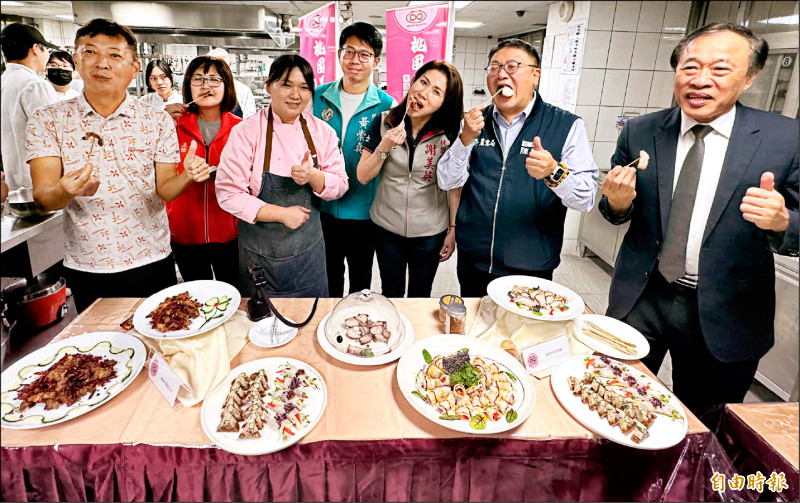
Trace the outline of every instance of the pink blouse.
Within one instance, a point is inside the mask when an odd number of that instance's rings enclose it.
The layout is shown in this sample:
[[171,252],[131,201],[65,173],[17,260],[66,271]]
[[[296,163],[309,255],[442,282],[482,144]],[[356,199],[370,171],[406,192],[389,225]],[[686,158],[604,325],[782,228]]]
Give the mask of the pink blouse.
[[[244,221],[254,224],[259,210],[267,203],[258,198],[261,189],[268,118],[268,109],[264,108],[254,115],[246,119],[232,129],[227,143],[221,155],[216,178],[216,193],[220,207]],[[343,156],[338,145],[338,138],[335,132],[328,124],[309,113],[303,112],[317,152],[319,167],[325,176],[325,187],[323,191],[315,194],[326,201],[341,198],[349,187]],[[298,118],[293,124],[283,123],[279,116],[273,113],[273,138],[269,172],[277,176],[291,177],[291,167],[300,164],[305,153],[309,149]]]

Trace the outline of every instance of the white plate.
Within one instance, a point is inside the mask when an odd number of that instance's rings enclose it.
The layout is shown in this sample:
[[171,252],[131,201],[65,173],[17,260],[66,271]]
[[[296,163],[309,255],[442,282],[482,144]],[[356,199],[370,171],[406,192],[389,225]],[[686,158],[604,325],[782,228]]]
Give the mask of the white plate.
[[[564,286],[549,280],[524,275],[503,276],[490,282],[487,288],[487,293],[494,302],[511,312],[536,320],[547,321],[563,321],[570,320],[582,314],[585,309],[585,304],[582,298],[576,293]],[[521,309],[511,302],[508,293],[515,285],[530,287],[538,287],[566,297],[568,310],[555,312],[551,315],[543,312],[541,316],[534,315],[531,311]]]
[[[143,367],[147,355],[145,345],[137,338],[128,334],[117,332],[95,332],[74,336],[45,346],[24,357],[9,367],[2,373],[0,386],[2,406],[2,428],[27,429],[44,427],[64,422],[82,415],[109,401],[127,387],[136,377]],[[21,385],[33,382],[37,377],[35,373],[47,370],[60,360],[63,354],[73,354],[84,353],[116,361],[114,368],[117,376],[98,388],[91,398],[88,393],[70,406],[64,405],[52,410],[45,410],[45,405],[40,403],[21,412],[22,420],[15,422],[6,421],[6,415],[21,404],[21,400],[17,399],[15,390]]]
[[[485,341],[461,335],[445,334],[429,337],[415,342],[403,355],[397,365],[397,380],[401,393],[412,406],[425,418],[437,424],[456,431],[473,434],[495,434],[515,428],[524,422],[533,410],[535,399],[535,389],[531,380],[526,371],[518,361],[503,349]],[[503,417],[498,421],[489,421],[484,430],[477,430],[471,427],[467,420],[442,420],[438,411],[413,393],[416,389],[416,376],[424,368],[425,362],[422,351],[426,349],[433,358],[438,355],[447,356],[463,348],[467,348],[471,359],[479,355],[486,360],[495,362],[501,370],[511,372],[518,380],[512,380],[515,403],[514,409],[518,414],[518,418],[509,424]]]
[[317,339],[323,350],[332,357],[342,362],[360,366],[372,366],[385,364],[396,360],[401,357],[414,341],[414,328],[408,319],[402,313],[398,313],[404,325],[404,338],[394,351],[373,357],[362,357],[343,352],[331,344],[325,335],[325,326],[330,314],[329,312],[322,320],[318,326],[317,331]]
[[564,408],[578,421],[584,426],[598,435],[620,444],[639,449],[650,450],[658,450],[668,448],[675,445],[685,437],[688,429],[688,424],[685,411],[674,395],[658,382],[649,378],[637,369],[630,367],[623,362],[614,362],[631,370],[629,372],[641,381],[649,383],[650,388],[671,397],[669,404],[676,408],[685,419],[675,420],[663,415],[656,414],[656,419],[649,428],[649,436],[639,444],[632,441],[629,434],[625,435],[618,426],[612,426],[594,410],[590,410],[587,404],[582,402],[580,396],[575,396],[569,388],[568,377],[572,376],[581,379],[586,371],[586,356],[578,355],[570,358],[559,364],[554,370],[551,376],[551,385],[555,395]]
[[[650,349],[649,343],[643,335],[637,330],[631,326],[623,322],[610,317],[594,314],[583,314],[574,319],[575,330],[575,334],[579,341],[598,352],[606,355],[610,357],[625,360],[638,360],[643,358],[649,353]],[[583,333],[583,329],[586,325],[586,320],[602,328],[610,333],[627,342],[635,344],[636,353],[632,355],[628,355],[598,340]]]
[[[231,453],[245,455],[260,455],[279,451],[296,443],[312,430],[321,418],[327,403],[327,389],[325,381],[315,368],[304,362],[292,358],[272,357],[251,361],[234,368],[223,381],[218,384],[202,403],[201,414],[201,425],[208,438],[221,448]],[[264,369],[271,385],[274,381],[275,372],[279,367],[287,362],[306,371],[309,376],[316,378],[319,389],[305,387],[308,397],[302,412],[308,415],[310,421],[308,425],[298,430],[295,435],[283,440],[279,431],[266,424],[260,432],[261,438],[239,439],[239,432],[217,432],[225,399],[230,389],[231,383],[242,371],[249,375]]]
[[[258,347],[268,348],[278,347],[288,343],[297,335],[298,329],[284,324],[273,315],[254,324],[251,328],[248,333],[249,340]],[[285,318],[290,322],[295,323],[292,318]],[[275,339],[273,343],[273,330],[276,331],[274,335]],[[274,327],[277,322],[277,328]]]
[[[150,296],[135,311],[133,321],[134,328],[141,334],[151,338],[160,339],[180,339],[190,337],[210,331],[226,322],[238,309],[241,301],[241,296],[237,289],[231,285],[220,281],[208,280],[197,280],[178,284],[165,289]],[[159,304],[168,298],[188,291],[192,298],[203,304],[211,298],[226,296],[231,299],[225,311],[206,314],[201,309],[198,317],[194,319],[188,330],[180,330],[163,333],[151,327],[151,319],[147,317]],[[221,314],[220,318],[213,319],[203,326],[207,318]]]

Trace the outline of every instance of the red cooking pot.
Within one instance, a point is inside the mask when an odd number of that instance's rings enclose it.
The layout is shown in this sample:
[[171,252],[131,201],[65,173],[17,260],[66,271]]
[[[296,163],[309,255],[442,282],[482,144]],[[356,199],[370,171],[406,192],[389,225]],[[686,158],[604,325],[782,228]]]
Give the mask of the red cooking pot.
[[41,274],[35,277],[4,291],[4,296],[13,307],[15,317],[22,326],[32,328],[42,327],[61,319],[66,313],[67,308],[66,295],[66,283],[63,277]]

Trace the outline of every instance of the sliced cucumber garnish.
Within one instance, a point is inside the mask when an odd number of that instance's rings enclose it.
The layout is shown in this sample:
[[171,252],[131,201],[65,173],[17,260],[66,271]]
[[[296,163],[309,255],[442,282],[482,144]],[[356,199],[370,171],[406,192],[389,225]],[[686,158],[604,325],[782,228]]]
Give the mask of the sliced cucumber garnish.
[[219,298],[217,297],[213,297],[209,299],[205,302],[206,307],[207,306],[214,306],[219,302]]
[[5,421],[14,423],[15,422],[19,422],[23,417],[21,413],[8,413],[1,418]]
[[0,415],[4,416],[13,411],[14,409],[13,405],[9,403],[4,403],[0,404]]
[[59,356],[72,351],[77,351],[78,349],[77,347],[73,346],[65,346],[61,348],[60,348],[56,354],[56,356]]
[[81,414],[89,409],[89,406],[84,404],[85,405],[80,405],[70,410],[66,413],[66,416],[73,417]]
[[28,375],[35,370],[38,365],[30,365],[22,368],[18,373],[18,377],[23,378],[23,379]]
[[54,355],[39,363],[39,366],[44,366],[48,365],[54,361],[56,357],[55,355]]
[[213,312],[216,308],[214,305],[204,305],[201,309],[203,313],[208,314]]
[[[37,416],[42,418],[39,422],[46,423],[50,423],[58,421],[63,419],[68,416],[68,412],[67,412],[62,415],[57,417],[54,417],[46,418],[43,416]],[[35,421],[28,421],[27,419],[22,422],[28,423],[32,423]],[[38,417],[36,416],[30,416],[33,417]]]

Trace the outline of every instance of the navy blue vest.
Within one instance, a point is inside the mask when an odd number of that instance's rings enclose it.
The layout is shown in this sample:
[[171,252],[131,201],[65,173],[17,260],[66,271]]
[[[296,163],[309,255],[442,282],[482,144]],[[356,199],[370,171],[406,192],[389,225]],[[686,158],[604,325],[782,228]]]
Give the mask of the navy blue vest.
[[491,274],[505,275],[522,271],[550,270],[556,268],[560,261],[566,208],[559,197],[541,180],[530,177],[524,165],[535,135],[540,137],[544,148],[552,154],[556,161],[560,161],[564,143],[577,116],[544,102],[538,93],[534,105],[519,134],[509,149],[504,170],[501,144],[496,134],[496,126],[492,116],[495,106],[490,106],[483,112],[486,125],[475,142],[469,162],[470,175],[463,189],[457,216],[457,244],[460,258]]

